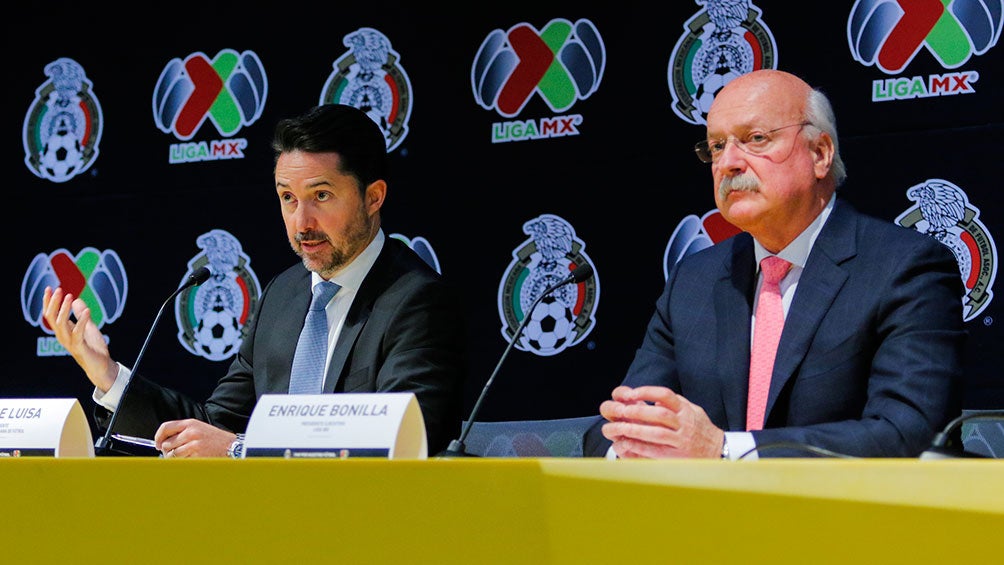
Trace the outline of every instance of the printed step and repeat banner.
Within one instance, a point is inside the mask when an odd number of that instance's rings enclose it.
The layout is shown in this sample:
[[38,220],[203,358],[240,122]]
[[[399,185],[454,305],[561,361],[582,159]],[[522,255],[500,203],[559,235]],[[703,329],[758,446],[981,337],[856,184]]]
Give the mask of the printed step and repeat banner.
[[[848,179],[839,194],[867,213],[927,234],[953,250],[966,291],[966,409],[1004,409],[1004,318],[997,284],[998,240],[1004,240],[1004,197],[996,167],[1004,153],[1002,0],[854,0],[803,5],[775,0],[681,0],[654,9],[645,2],[549,3],[534,8],[486,5],[473,12],[390,3],[278,9],[229,2],[163,7],[155,14],[124,14],[110,8],[53,1],[32,12],[20,6],[5,22],[7,189],[8,325],[12,327],[0,397],[78,397],[90,419],[92,387],[41,318],[43,288],[59,285],[85,301],[117,360],[132,364],[163,300],[198,268],[211,267],[210,281],[179,294],[163,317],[143,361],[149,377],[199,399],[209,393],[238,349],[267,280],[297,260],[286,241],[272,179],[271,133],[277,120],[327,101],[363,107],[384,130],[392,168],[383,226],[387,234],[409,243],[431,266],[460,284],[468,309],[470,373],[466,398],[469,411],[523,317],[534,316],[497,378],[478,418],[486,420],[561,418],[594,414],[628,367],[673,262],[737,233],[715,210],[710,169],[693,154],[715,93],[737,75],[773,67],[799,74],[833,100]],[[532,312],[525,311],[542,288],[587,263],[596,276],[561,290]]]

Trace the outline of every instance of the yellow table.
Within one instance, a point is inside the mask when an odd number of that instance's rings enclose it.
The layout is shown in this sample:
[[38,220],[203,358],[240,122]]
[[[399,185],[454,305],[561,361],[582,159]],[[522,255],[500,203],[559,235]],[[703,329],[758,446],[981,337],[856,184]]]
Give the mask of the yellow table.
[[180,460],[145,458],[25,458],[0,460],[4,514],[0,537],[3,563],[474,563],[538,564],[626,563],[1000,563],[1004,530],[1004,460],[856,460],[802,459],[737,462],[703,461],[609,461],[596,459],[330,460]]

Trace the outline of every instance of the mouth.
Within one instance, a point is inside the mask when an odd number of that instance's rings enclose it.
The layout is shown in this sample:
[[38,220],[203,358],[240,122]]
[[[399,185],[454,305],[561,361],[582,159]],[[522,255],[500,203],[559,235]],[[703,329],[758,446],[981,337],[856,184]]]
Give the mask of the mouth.
[[322,234],[306,233],[308,234],[297,234],[295,239],[302,251],[306,253],[312,253],[317,251],[326,245],[329,245],[328,239]]

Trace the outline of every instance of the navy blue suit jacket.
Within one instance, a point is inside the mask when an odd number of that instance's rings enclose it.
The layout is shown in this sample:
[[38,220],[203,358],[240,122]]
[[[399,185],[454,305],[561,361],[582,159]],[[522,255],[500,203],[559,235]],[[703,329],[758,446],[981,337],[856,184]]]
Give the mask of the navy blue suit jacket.
[[[768,444],[797,443],[862,457],[915,457],[931,444],[933,436],[961,411],[962,353],[965,337],[962,314],[963,288],[959,268],[949,249],[929,236],[855,211],[849,204],[838,200],[809,254],[784,325],[771,382],[764,429],[753,433],[761,457],[811,455],[803,449],[768,449]],[[657,385],[669,387],[703,408],[714,424],[727,431],[745,431],[751,337],[750,330],[756,276],[753,240],[744,232],[683,259],[672,270],[623,385]],[[611,444],[599,433],[603,419],[587,433],[586,454],[602,456]]]
[[[467,368],[465,315],[455,290],[402,241],[388,237],[376,262],[366,276],[350,308],[327,372],[324,392],[415,392],[425,422],[429,453],[441,452],[460,433],[463,405],[463,384]],[[292,360],[311,297],[311,274],[299,263],[273,278],[263,291],[253,321],[229,370],[203,404],[175,391],[135,376],[120,406],[114,432],[151,437],[162,421],[194,417],[235,433],[244,431],[257,400],[264,394],[287,394]],[[107,426],[108,412],[99,406],[99,425]]]

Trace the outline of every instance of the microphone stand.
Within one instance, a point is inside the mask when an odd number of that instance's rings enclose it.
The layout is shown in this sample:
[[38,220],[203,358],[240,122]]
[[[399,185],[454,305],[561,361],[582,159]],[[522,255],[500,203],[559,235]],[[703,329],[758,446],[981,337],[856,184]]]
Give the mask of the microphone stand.
[[561,287],[571,283],[578,283],[587,279],[592,275],[593,269],[588,263],[576,268],[571,275],[552,285],[537,297],[527,310],[514,335],[505,349],[489,378],[482,390],[458,439],[452,440],[446,449],[440,452],[437,457],[444,458],[475,457],[477,456],[466,453],[465,441],[471,430],[472,426],[489,389],[500,370],[505,360],[521,336],[526,326],[531,318],[531,314],[542,299]]
[[202,267],[191,275],[182,286],[175,290],[161,306],[132,367],[132,376],[126,383],[121,394],[118,406],[113,412],[105,432],[95,443],[95,449],[96,455],[110,455],[114,453],[129,455],[134,455],[131,452],[116,448],[112,442],[113,429],[122,410],[122,406],[133,380],[138,376],[137,370],[166,307],[177,295],[188,288],[202,284],[212,275],[208,267]]

